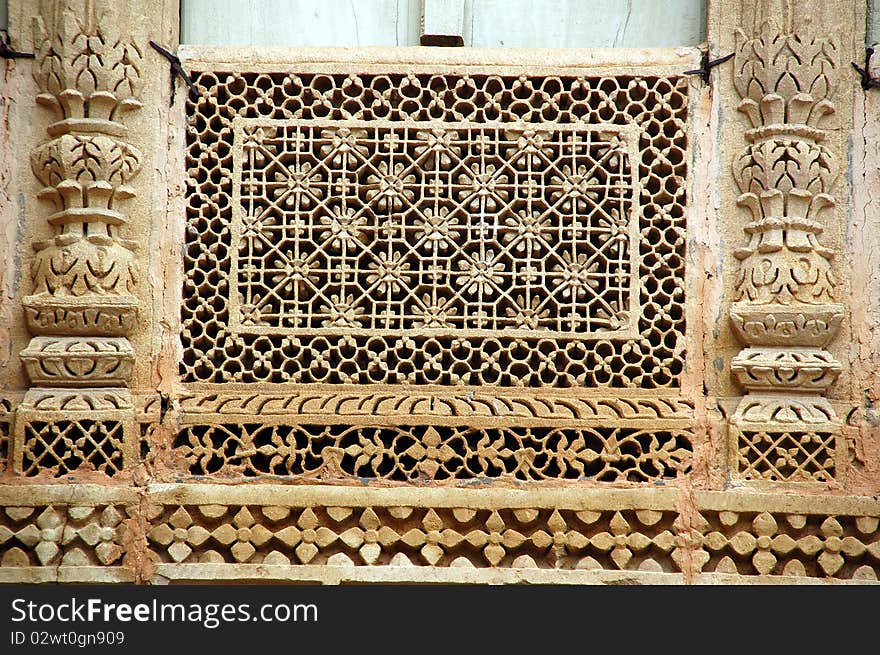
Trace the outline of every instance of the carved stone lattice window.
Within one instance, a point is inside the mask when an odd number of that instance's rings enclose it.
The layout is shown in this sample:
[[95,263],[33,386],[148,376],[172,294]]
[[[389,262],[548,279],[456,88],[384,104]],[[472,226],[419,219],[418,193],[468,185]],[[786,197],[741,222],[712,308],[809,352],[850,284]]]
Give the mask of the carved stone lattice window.
[[[179,4],[137,0],[17,0],[10,4],[9,47],[27,56],[7,66],[1,141],[9,152],[0,204],[5,271],[0,312],[8,318],[0,401],[0,583],[206,581],[580,583],[877,582],[880,571],[878,380],[877,172],[876,95],[857,82],[864,56],[864,2],[711,2],[705,44],[671,49],[549,49],[178,46]],[[169,75],[169,60],[150,43],[168,45],[193,86]],[[505,4],[504,10],[524,32],[542,31]]]
[[[688,96],[687,78],[677,75],[585,71],[561,66],[539,76],[519,68],[373,65],[367,70],[350,63],[296,65],[296,72],[208,68],[194,76],[202,96],[188,103],[187,222],[181,377],[193,392],[183,403],[185,425],[175,444],[193,473],[417,479],[583,479],[641,481],[673,478],[690,467],[692,403],[678,395],[685,354],[684,277]],[[255,414],[272,425],[253,424]]]

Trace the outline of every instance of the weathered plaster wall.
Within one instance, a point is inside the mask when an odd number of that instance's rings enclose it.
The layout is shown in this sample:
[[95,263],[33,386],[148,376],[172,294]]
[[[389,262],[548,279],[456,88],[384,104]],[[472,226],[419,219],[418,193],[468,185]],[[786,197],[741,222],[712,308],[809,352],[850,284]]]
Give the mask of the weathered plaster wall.
[[[850,140],[852,173],[853,204],[845,232],[845,266],[851,270],[852,323],[847,354],[852,366],[850,396],[853,400],[854,408],[848,419],[847,435],[853,463],[851,481],[852,487],[874,495],[880,487],[880,416],[877,409],[880,398],[880,208],[876,191],[880,182],[880,151],[877,118],[880,114],[880,100],[872,90],[862,94],[857,91],[853,105],[854,129]],[[880,14],[875,3],[869,3],[868,40],[869,47],[880,37],[877,27]],[[877,75],[877,63],[875,59],[872,63],[872,74]],[[865,60],[856,58],[857,63],[863,65]]]

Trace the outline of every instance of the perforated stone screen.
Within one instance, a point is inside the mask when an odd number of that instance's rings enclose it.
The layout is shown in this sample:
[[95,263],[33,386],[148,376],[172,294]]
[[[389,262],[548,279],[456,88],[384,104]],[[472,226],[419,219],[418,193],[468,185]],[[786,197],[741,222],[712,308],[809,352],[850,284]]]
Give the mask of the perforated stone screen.
[[[10,12],[10,46],[35,58],[10,63],[5,90],[8,193],[0,196],[6,269],[0,311],[8,320],[0,408],[0,581],[139,582],[197,581],[695,583],[876,583],[880,570],[876,396],[877,253],[874,94],[862,88],[850,62],[864,63],[864,3],[711,3],[708,53],[684,46],[675,50],[177,47],[177,3],[100,0],[15,1]],[[176,52],[195,89],[169,85],[169,62],[150,41]],[[707,76],[691,72],[715,57]]]
[[388,383],[600,388],[673,388],[682,367],[687,95],[685,78],[465,75],[224,73],[202,72],[197,82],[208,93],[189,109],[187,276],[183,314],[184,380],[210,382]]

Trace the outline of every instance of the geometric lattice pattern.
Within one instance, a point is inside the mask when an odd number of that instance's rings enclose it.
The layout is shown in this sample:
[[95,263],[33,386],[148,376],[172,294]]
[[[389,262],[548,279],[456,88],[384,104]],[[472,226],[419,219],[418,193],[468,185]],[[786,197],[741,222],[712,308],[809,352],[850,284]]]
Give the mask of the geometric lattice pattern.
[[116,421],[82,420],[60,420],[51,422],[31,421],[26,423],[24,429],[22,474],[32,476],[48,471],[56,477],[76,471],[97,471],[111,476],[123,469],[123,423]]
[[402,126],[391,123],[305,121],[285,122],[257,120],[236,123],[236,157],[241,157],[240,202],[233,210],[233,283],[231,325],[234,332],[321,334],[344,334],[361,331],[401,334],[453,334],[464,338],[504,330],[506,336],[610,335],[629,331],[637,281],[632,277],[636,223],[631,214],[634,186],[632,163],[637,155],[634,129],[569,125],[542,131],[462,123]]
[[535,428],[486,429],[437,426],[392,427],[312,426],[260,425],[188,426],[176,438],[176,451],[187,463],[192,475],[221,475],[313,477],[350,477],[406,481],[472,480],[479,479],[539,480],[562,479],[643,482],[672,479],[690,470],[692,447],[688,431],[643,431],[632,429],[583,429]]
[[737,431],[737,468],[739,476],[746,479],[803,482],[807,481],[826,482],[834,479],[835,469],[836,435],[832,433],[816,432],[785,432]]
[[687,80],[682,77],[601,77],[401,73],[196,73],[199,101],[188,100],[187,211],[181,374],[184,382],[283,382],[333,384],[417,384],[550,387],[676,388],[684,359],[684,282]]

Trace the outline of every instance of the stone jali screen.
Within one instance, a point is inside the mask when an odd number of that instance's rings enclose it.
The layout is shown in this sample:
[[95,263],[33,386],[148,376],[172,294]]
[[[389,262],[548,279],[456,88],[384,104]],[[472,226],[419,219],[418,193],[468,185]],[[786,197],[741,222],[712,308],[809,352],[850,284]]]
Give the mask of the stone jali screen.
[[641,481],[674,477],[689,468],[691,403],[678,395],[685,354],[684,293],[688,91],[685,77],[495,74],[477,69],[464,74],[435,73],[202,72],[196,81],[206,92],[188,105],[187,210],[181,377],[194,391],[188,424],[175,443],[194,473],[355,476],[393,479],[584,479]]

